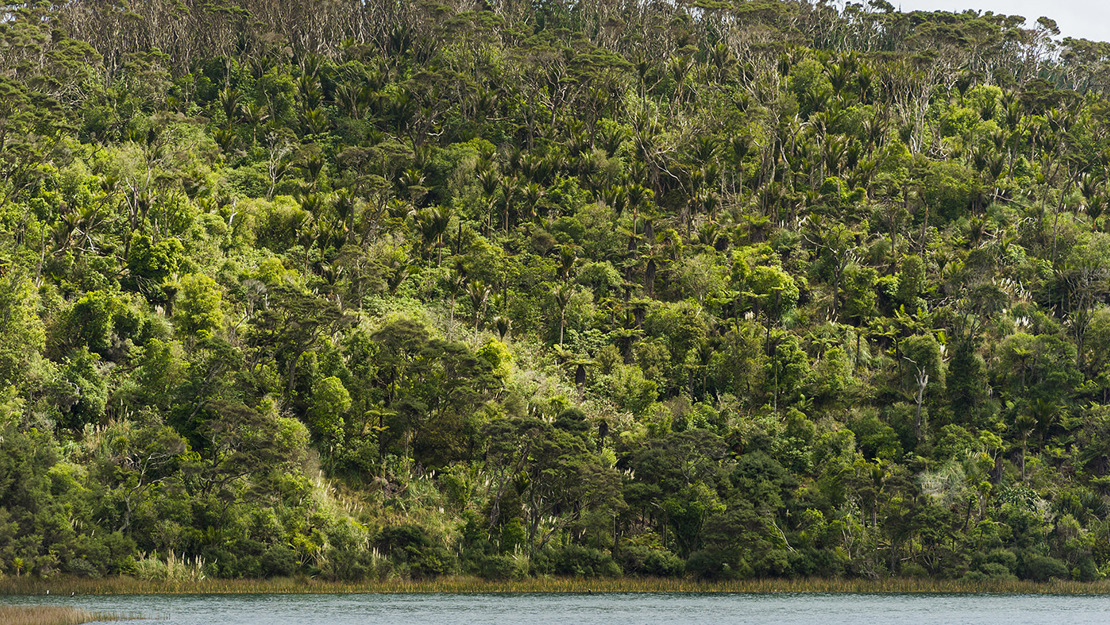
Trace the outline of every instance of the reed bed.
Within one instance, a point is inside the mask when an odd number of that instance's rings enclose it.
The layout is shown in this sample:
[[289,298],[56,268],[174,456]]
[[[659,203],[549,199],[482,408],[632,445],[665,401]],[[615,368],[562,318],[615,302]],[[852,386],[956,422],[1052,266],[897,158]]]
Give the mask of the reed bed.
[[123,618],[118,615],[89,611],[71,607],[61,606],[16,606],[0,605],[0,623],[7,625],[77,625],[94,621],[114,621]]
[[210,579],[186,580],[121,577],[99,579],[77,578],[45,579],[0,577],[0,594],[13,595],[75,594],[80,595],[153,594],[253,594],[352,593],[449,593],[472,594],[523,593],[842,593],[877,594],[1110,594],[1110,580],[1091,582],[1055,581],[1041,583],[1028,581],[1006,580],[975,582],[944,580],[893,578],[875,580],[855,579],[773,579],[712,582],[678,579],[633,578],[595,579],[550,577],[507,581],[492,581],[469,577],[449,577],[432,580],[413,581],[398,579],[353,583],[331,582],[308,578],[280,578],[264,580],[230,580]]

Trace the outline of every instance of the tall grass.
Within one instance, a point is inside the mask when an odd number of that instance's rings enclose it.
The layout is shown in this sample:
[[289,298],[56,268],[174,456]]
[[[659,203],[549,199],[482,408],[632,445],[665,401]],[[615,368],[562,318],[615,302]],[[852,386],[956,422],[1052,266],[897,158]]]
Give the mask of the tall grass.
[[47,579],[0,577],[0,594],[15,595],[52,594],[140,594],[363,593],[631,593],[652,592],[685,593],[887,593],[1110,594],[1110,580],[1094,582],[1055,581],[1043,583],[1011,580],[972,582],[953,580],[907,579],[895,578],[876,580],[850,579],[749,580],[722,582],[707,582],[691,580],[639,578],[592,579],[551,577],[505,581],[491,581],[469,577],[447,577],[433,580],[413,581],[394,579],[354,583],[332,582],[307,578],[280,578],[264,580],[176,579],[143,579],[128,577],[99,579],[77,578]]
[[143,556],[136,562],[135,571],[136,575],[139,579],[149,581],[161,581],[183,583],[194,583],[205,579],[203,559],[199,556],[191,560],[186,557],[178,557],[171,548],[164,562],[156,556],[152,557]]
[[118,615],[89,611],[71,607],[59,606],[12,606],[0,605],[0,623],[7,625],[77,625],[93,621],[112,621],[121,619]]

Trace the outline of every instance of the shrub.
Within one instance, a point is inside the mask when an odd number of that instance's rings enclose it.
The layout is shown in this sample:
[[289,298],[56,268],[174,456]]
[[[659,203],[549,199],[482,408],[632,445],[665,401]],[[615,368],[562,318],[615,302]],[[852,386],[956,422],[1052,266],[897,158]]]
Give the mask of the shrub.
[[1024,563],[1022,574],[1023,578],[1041,582],[1054,578],[1061,579],[1067,579],[1069,576],[1069,570],[1065,563],[1055,558],[1037,555],[1028,557]]
[[261,555],[261,563],[263,575],[267,577],[279,577],[290,576],[296,571],[298,563],[296,553],[288,546],[279,544],[270,547]]
[[550,572],[559,575],[564,575],[580,577],[613,577],[621,575],[621,568],[613,559],[611,555],[600,550],[573,544],[555,548],[545,553],[550,561]]
[[407,524],[384,529],[376,541],[377,546],[384,551],[397,563],[401,565],[402,570],[414,579],[423,579],[449,573],[453,567],[453,557],[444,547],[434,542],[423,528],[412,524]]
[[527,564],[527,560],[515,555],[501,554],[493,554],[480,557],[476,564],[476,572],[480,577],[490,580],[518,580],[526,576],[527,572],[526,566],[520,565]]
[[630,545],[620,550],[619,554],[620,564],[626,574],[661,577],[679,577],[685,572],[685,564],[680,558],[668,550],[656,549],[640,545]]

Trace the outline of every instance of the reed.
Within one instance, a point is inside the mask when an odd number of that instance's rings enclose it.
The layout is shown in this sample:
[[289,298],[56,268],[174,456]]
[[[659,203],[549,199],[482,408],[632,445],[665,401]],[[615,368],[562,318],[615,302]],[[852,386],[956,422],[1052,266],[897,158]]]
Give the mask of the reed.
[[187,579],[178,578],[146,579],[119,577],[98,579],[80,578],[0,578],[0,594],[11,595],[76,594],[81,595],[146,594],[239,594],[362,593],[648,593],[777,593],[940,594],[1110,594],[1110,580],[1092,582],[1054,581],[1042,583],[1013,580],[971,582],[967,581],[895,578],[873,580],[833,578],[829,579],[766,579],[712,582],[683,579],[630,578],[596,579],[549,577],[518,580],[494,581],[462,576],[420,581],[390,579],[352,583],[326,581],[308,578],[279,578],[263,580]]
[[95,612],[64,606],[16,606],[0,605],[0,623],[7,625],[77,625],[93,621],[110,621],[121,620],[118,615]]
[[164,562],[156,556],[148,557],[144,554],[136,563],[135,569],[137,578],[144,580],[154,580],[185,583],[191,583],[201,581],[206,577],[203,571],[204,565],[203,559],[198,556],[191,560],[186,557],[178,557],[171,548]]

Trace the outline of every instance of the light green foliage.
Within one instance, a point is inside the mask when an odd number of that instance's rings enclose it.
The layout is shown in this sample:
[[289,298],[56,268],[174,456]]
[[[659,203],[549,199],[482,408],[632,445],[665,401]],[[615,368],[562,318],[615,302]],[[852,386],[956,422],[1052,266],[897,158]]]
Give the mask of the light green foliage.
[[202,274],[187,274],[179,281],[177,295],[174,306],[174,320],[179,336],[201,339],[210,337],[219,332],[223,325],[223,298],[218,284],[211,278]]
[[923,199],[934,213],[942,219],[951,220],[966,215],[979,192],[979,182],[972,172],[958,164],[950,162],[929,163],[923,180],[924,188]]
[[790,275],[781,269],[771,266],[759,266],[752,269],[746,285],[751,291],[756,309],[769,320],[777,321],[794,309],[797,303],[799,295],[799,290],[796,282]]
[[920,257],[916,255],[908,255],[901,261],[901,271],[898,277],[898,286],[896,296],[898,302],[910,308],[917,308],[918,298],[922,293],[926,285],[925,280],[925,267]]
[[476,355],[480,358],[488,362],[493,372],[506,381],[511,373],[511,366],[513,358],[512,354],[508,347],[502,342],[496,339],[491,338],[477,350]]
[[327,439],[336,438],[342,431],[344,426],[343,415],[351,408],[351,401],[350,394],[338,378],[331,376],[318,381],[314,384],[313,395],[310,405],[310,420],[313,430],[320,438]]
[[656,399],[658,386],[656,382],[646,379],[642,370],[637,366],[618,366],[604,380],[607,392],[612,398],[615,405],[636,415],[642,415]]
[[622,277],[615,267],[607,261],[597,263],[587,263],[578,270],[576,279],[579,283],[592,289],[597,297],[605,297],[615,293],[622,284]]
[[827,100],[832,94],[832,87],[824,68],[819,62],[811,58],[806,58],[792,68],[790,73],[788,85],[790,91],[796,98],[802,115],[807,115],[824,110]]
[[156,243],[152,242],[150,237],[142,235],[136,233],[132,238],[128,259],[128,267],[132,279],[141,284],[148,284],[157,285],[171,275],[177,270],[183,250],[180,241],[175,238],[165,239]]
[[38,298],[29,279],[20,272],[10,272],[0,277],[0,356],[0,378],[16,386],[29,365],[31,359],[45,348],[45,331],[37,309]]
[[302,226],[309,221],[310,217],[290,196],[277,196],[271,201],[255,200],[247,204],[244,208],[246,212],[245,218],[253,219],[254,227],[254,239],[258,245],[280,253],[297,243],[297,237]]
[[670,351],[672,360],[681,362],[685,357],[686,352],[705,336],[706,327],[702,311],[694,304],[683,302],[673,304],[659,303],[648,312],[645,322],[645,328],[649,334],[664,339]]
[[714,255],[706,254],[699,254],[688,259],[675,269],[675,278],[678,286],[683,293],[692,294],[699,302],[703,302],[709,297],[718,296],[726,286],[728,273],[725,268]]

